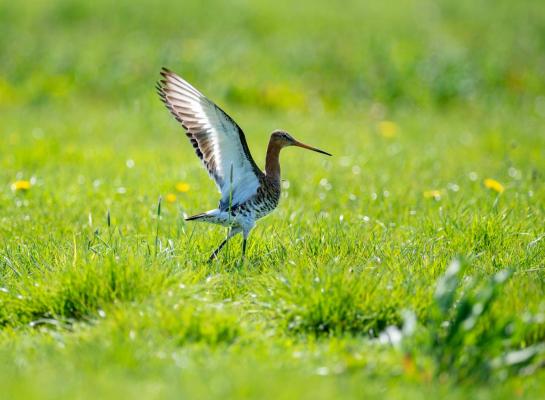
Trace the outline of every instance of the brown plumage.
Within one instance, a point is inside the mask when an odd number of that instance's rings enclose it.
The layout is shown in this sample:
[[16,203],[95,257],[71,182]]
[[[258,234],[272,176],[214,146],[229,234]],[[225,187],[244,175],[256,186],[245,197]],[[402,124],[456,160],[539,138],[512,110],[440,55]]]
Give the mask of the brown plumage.
[[210,175],[216,183],[221,194],[221,198],[218,208],[207,212],[195,215],[186,219],[214,223],[229,227],[228,236],[210,256],[211,261],[230,238],[239,233],[243,233],[243,258],[245,253],[247,238],[256,221],[265,216],[275,209],[279,201],[281,188],[280,183],[281,176],[279,158],[280,150],[287,146],[297,146],[328,155],[330,154],[297,141],[285,131],[277,130],[271,134],[266,157],[265,173],[261,171],[251,156],[243,131],[227,114],[187,82],[169,70],[163,69],[161,73],[162,77],[157,86],[159,96],[173,116],[181,123],[197,154]]

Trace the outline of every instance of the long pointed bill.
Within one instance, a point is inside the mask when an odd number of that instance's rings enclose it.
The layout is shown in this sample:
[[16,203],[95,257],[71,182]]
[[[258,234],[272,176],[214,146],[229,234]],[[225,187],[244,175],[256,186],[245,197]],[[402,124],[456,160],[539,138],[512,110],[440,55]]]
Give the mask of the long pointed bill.
[[333,155],[324,151],[307,145],[297,141],[296,141],[292,144],[295,146],[296,146],[310,150],[320,153],[330,156],[332,156]]

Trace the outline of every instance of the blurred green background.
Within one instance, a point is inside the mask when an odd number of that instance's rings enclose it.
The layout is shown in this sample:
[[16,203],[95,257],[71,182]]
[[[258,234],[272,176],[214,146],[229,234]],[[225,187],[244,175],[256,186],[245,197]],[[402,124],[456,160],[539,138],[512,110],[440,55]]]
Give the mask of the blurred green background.
[[[460,371],[440,371],[423,348],[406,355],[375,340],[386,326],[402,326],[402,310],[410,307],[422,322],[430,315],[436,281],[456,254],[471,261],[467,271],[481,281],[507,267],[516,271],[493,307],[486,311],[481,331],[499,333],[496,322],[523,317],[530,327],[512,341],[519,350],[543,343],[545,220],[545,8],[542,1],[314,1],[92,1],[0,1],[0,385],[8,398],[95,398],[99,397],[200,398],[392,398],[536,398],[543,393],[543,369],[527,370],[527,376],[492,374],[491,382],[459,382],[455,375],[473,376],[462,351]],[[238,266],[239,242],[226,250],[219,263],[209,266],[203,261],[225,233],[216,227],[184,224],[183,216],[216,207],[217,194],[179,127],[160,103],[154,88],[163,65],[180,74],[219,105],[243,127],[255,159],[262,167],[269,131],[283,127],[300,140],[335,154],[331,159],[290,149],[282,154],[283,196],[279,209],[252,232],[247,265]],[[507,347],[501,335],[478,348],[470,331],[465,339],[483,359]],[[159,195],[164,198],[161,218],[156,218]]]
[[365,107],[374,102],[411,107],[440,107],[454,104],[477,105],[503,101],[528,106],[528,112],[543,112],[543,99],[536,102],[536,97],[544,94],[545,41],[541,1],[499,1],[492,3],[481,1],[400,1],[387,5],[375,2],[348,1],[343,4],[239,1],[227,2],[117,2],[39,1],[0,4],[2,72],[0,99],[2,106],[36,106],[52,101],[72,103],[85,100],[116,104],[150,98],[150,83],[156,79],[158,68],[165,64],[175,69],[223,102],[261,108],[297,111],[335,111],[349,107]]

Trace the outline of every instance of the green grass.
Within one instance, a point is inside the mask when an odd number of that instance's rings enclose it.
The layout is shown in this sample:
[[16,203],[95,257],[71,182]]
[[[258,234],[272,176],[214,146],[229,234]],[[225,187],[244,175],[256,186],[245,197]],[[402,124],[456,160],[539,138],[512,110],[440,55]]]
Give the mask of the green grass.
[[[545,129],[545,11],[540,1],[509,2],[432,1],[383,3],[348,1],[342,8],[326,2],[177,2],[77,2],[60,0],[0,3],[0,385],[2,398],[385,398],[537,398],[545,391],[544,354],[538,352],[525,368],[490,369],[493,359],[518,350],[539,349],[545,340]],[[241,239],[232,240],[214,264],[205,261],[226,233],[220,227],[185,223],[182,216],[215,208],[218,196],[181,129],[160,103],[153,88],[163,65],[175,70],[219,104],[243,127],[256,162],[262,166],[269,132],[282,127],[302,141],[335,154],[330,158],[293,148],[282,151],[283,195],[278,209],[251,232],[246,263],[240,264]],[[448,308],[439,308],[436,285],[457,256],[467,261]],[[418,329],[399,346],[383,344],[378,337],[389,327],[406,328],[407,309],[416,315]],[[450,330],[444,321],[466,321],[470,314],[477,323]],[[513,276],[496,288],[491,279],[506,268]],[[29,191],[13,191],[10,186],[20,179],[33,183]],[[501,195],[483,184],[490,177],[506,187]],[[181,194],[174,189],[177,182],[188,182],[191,190]],[[174,203],[164,200],[169,193],[177,195]],[[162,195],[161,216],[156,210]]]

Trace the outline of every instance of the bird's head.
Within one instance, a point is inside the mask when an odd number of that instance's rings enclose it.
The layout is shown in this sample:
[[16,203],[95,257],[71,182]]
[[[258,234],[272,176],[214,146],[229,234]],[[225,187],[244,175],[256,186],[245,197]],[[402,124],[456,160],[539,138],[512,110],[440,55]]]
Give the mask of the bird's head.
[[295,146],[321,153],[326,155],[331,156],[331,154],[319,149],[310,146],[300,142],[293,138],[290,134],[285,131],[281,130],[275,130],[271,135],[271,141],[281,148],[289,146]]

